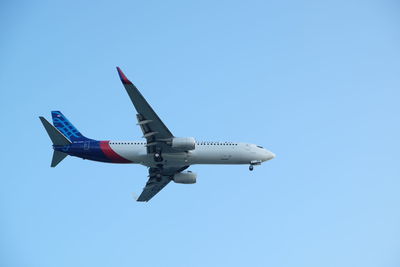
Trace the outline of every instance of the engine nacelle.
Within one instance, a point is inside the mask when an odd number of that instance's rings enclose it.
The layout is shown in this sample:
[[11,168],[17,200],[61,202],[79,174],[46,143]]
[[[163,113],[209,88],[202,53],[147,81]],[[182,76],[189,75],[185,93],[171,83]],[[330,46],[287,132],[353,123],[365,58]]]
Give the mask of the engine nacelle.
[[195,148],[195,139],[192,137],[176,137],[172,139],[172,148],[173,148],[180,151],[185,151],[194,150]]
[[190,172],[179,173],[175,174],[173,178],[173,180],[175,183],[188,184],[192,184],[196,183],[197,174],[189,171]]

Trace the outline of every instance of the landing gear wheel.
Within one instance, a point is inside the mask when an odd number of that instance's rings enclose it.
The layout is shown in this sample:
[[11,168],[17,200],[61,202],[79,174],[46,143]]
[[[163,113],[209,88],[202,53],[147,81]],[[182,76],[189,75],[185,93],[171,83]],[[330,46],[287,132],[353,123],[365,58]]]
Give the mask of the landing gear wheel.
[[250,171],[253,171],[254,167],[253,165],[250,165],[249,168]]
[[158,162],[162,162],[163,160],[163,159],[160,152],[156,152],[154,155],[154,161]]
[[156,174],[155,177],[157,182],[161,182],[162,178],[162,175],[160,174]]

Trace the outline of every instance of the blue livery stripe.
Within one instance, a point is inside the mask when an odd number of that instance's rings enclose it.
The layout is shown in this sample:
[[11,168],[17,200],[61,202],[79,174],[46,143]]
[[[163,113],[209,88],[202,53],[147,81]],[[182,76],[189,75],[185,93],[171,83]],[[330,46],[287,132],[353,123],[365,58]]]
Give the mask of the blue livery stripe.
[[52,112],[53,125],[70,140],[73,141],[78,141],[89,140],[89,139],[83,136],[72,124],[60,111],[52,111],[51,114]]

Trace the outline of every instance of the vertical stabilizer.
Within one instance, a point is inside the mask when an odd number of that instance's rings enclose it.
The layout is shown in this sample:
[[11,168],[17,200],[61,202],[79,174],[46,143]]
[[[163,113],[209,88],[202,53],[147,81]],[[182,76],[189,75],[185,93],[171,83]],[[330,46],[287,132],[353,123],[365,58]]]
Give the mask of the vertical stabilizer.
[[59,111],[52,111],[51,114],[52,112],[53,125],[65,136],[70,140],[73,142],[76,141],[81,141],[90,140],[81,134],[81,133],[64,115]]

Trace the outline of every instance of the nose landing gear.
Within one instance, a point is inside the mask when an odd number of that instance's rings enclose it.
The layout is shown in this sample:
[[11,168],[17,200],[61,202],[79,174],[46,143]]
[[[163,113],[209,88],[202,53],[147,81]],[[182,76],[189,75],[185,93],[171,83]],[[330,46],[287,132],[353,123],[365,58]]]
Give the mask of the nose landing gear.
[[254,166],[257,165],[261,165],[262,162],[259,160],[255,160],[250,162],[249,170],[252,171],[254,170]]

